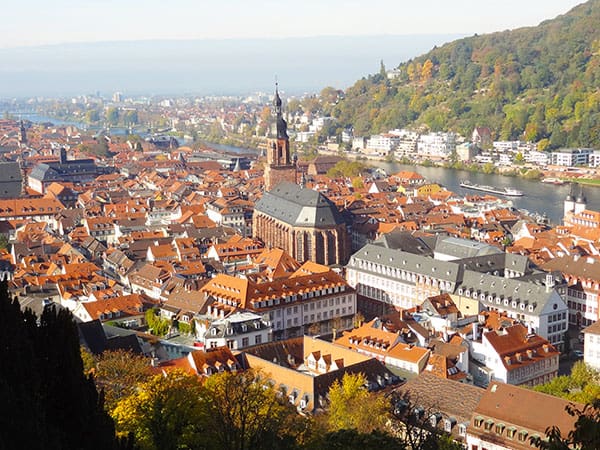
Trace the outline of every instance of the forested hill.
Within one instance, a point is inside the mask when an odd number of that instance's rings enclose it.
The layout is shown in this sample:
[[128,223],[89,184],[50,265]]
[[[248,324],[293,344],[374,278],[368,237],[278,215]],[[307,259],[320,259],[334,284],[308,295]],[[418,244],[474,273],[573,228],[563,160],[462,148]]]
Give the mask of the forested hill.
[[387,78],[383,64],[380,73],[359,80],[345,92],[345,97],[330,109],[341,126],[353,126],[355,136],[383,132],[394,128],[427,125],[432,131],[453,130],[469,136],[475,126],[489,126],[496,139],[522,139],[539,142],[542,148],[555,148],[565,146],[600,146],[600,0],[590,0],[565,14],[536,26],[464,38],[433,49],[428,53],[401,64],[395,71],[397,78]]

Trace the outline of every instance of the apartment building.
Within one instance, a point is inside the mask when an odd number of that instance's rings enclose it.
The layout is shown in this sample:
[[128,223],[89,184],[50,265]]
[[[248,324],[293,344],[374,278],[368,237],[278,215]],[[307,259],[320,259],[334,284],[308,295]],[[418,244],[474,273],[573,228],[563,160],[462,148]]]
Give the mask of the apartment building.
[[[446,259],[453,255],[463,256],[453,260],[442,260],[423,254],[417,254],[397,248],[387,248],[380,242],[367,245],[352,256],[346,268],[347,279],[350,286],[354,288],[359,296],[359,308],[371,313],[381,314],[389,307],[410,309],[420,305],[428,298],[444,293],[450,294],[463,315],[474,315],[483,310],[492,310],[506,313],[522,322],[534,332],[556,345],[561,345],[567,326],[567,305],[557,290],[565,291],[563,286],[556,287],[553,274],[533,274],[525,257],[494,252],[487,254],[482,248],[459,244],[464,240],[459,240],[455,246],[452,240],[443,239],[430,254],[437,254]],[[475,250],[477,256],[471,256]],[[448,247],[455,247],[454,251]]]
[[456,147],[456,134],[451,132],[446,133],[440,132],[425,134],[420,135],[417,144],[417,150],[420,157],[432,159],[443,160],[448,159]]
[[579,148],[577,149],[565,149],[557,151],[551,153],[550,163],[553,165],[564,166],[569,167],[581,165],[588,165],[589,163],[590,157],[593,153],[593,149],[586,149]]
[[325,266],[307,262],[292,274],[272,280],[238,278],[230,275],[220,274],[207,283],[199,292],[211,301],[213,309],[223,310],[223,317],[241,309],[259,314],[272,325],[274,340],[305,334],[310,330],[314,333],[329,333],[333,328],[344,329],[351,327],[356,308],[356,293],[341,276]]

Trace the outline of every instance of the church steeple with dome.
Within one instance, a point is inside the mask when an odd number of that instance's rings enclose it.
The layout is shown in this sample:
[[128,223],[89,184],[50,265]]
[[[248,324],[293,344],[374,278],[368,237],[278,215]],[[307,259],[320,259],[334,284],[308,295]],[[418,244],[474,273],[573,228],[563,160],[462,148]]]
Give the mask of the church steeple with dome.
[[571,184],[569,193],[565,199],[564,202],[564,209],[563,216],[566,217],[574,212],[575,208],[575,202],[573,190],[573,184]]
[[587,199],[583,191],[583,186],[580,185],[580,191],[575,201],[574,212],[576,214],[578,214],[584,211],[587,207]]

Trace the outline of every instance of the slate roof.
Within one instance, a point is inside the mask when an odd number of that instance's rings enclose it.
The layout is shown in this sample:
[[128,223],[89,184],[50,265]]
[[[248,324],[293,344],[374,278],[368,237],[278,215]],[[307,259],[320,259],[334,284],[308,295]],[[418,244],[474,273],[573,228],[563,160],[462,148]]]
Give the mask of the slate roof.
[[115,350],[120,349],[133,352],[137,354],[141,354],[142,350],[136,335],[134,331],[122,329],[117,327],[103,326],[100,320],[94,320],[89,322],[77,323],[81,345],[86,345],[93,354],[98,355],[107,350]]
[[5,198],[13,198],[21,196],[22,182],[22,178],[19,163],[15,162],[2,162],[0,165],[0,197]]
[[496,247],[483,243],[466,239],[451,237],[442,237],[437,240],[434,251],[437,253],[454,256],[456,259],[460,259],[470,257],[502,253],[502,251]]
[[390,249],[397,249],[411,253],[433,257],[433,251],[421,237],[415,237],[412,233],[398,230],[383,235],[374,243]]
[[528,257],[523,255],[499,252],[501,253],[488,254],[461,259],[456,261],[464,265],[466,270],[472,270],[477,272],[492,273],[497,271],[501,274],[503,274],[505,269],[524,274],[532,273]]
[[57,162],[55,163],[41,163],[33,168],[29,176],[34,179],[45,181],[61,180],[65,176],[71,176],[76,174],[81,175],[85,174],[90,175],[98,175],[107,171],[105,168],[100,169],[92,159],[84,159],[69,161],[63,164]]
[[[468,271],[464,271],[463,279],[458,288],[464,291],[468,290],[471,292],[476,291],[485,295],[485,300],[481,300],[482,304],[496,306],[496,298],[499,297],[502,302],[502,309],[521,313],[525,311],[529,314],[540,315],[546,304],[554,297],[560,298],[554,289],[548,289],[543,285],[518,279],[514,279]],[[523,311],[520,307],[521,302],[527,306]],[[488,301],[488,294],[493,295],[492,301]],[[508,299],[508,305],[504,304],[503,299]],[[516,301],[516,307],[511,306],[513,301]],[[533,306],[533,311],[528,310],[530,305]]]
[[[461,266],[454,262],[440,261],[435,259],[398,250],[390,249],[376,245],[368,244],[352,256],[348,266],[357,270],[361,270],[358,265],[358,260],[364,260],[383,265],[384,266],[404,270],[408,272],[432,276],[437,279],[456,283],[460,278]],[[389,275],[390,280],[399,278]],[[384,272],[381,276],[387,276]]]
[[319,192],[301,187],[293,183],[283,182],[274,187],[271,191],[266,192],[260,200],[255,204],[255,210],[261,212],[290,225],[299,227],[322,228],[330,228],[345,222],[343,217],[333,202]]
[[[261,316],[248,312],[239,312],[239,311],[230,315],[225,319],[218,319],[213,321],[206,332],[205,338],[209,339],[216,338],[222,338],[228,335],[233,335],[238,336],[244,334],[266,329],[267,327],[266,323],[261,320]],[[231,334],[226,334],[228,329],[231,330]]]

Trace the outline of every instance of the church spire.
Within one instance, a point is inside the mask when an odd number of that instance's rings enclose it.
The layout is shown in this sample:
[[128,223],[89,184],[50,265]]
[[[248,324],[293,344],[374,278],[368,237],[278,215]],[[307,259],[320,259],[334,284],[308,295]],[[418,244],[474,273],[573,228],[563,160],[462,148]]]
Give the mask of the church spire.
[[276,116],[276,135],[277,139],[289,139],[287,132],[287,124],[283,117],[282,108],[282,101],[279,95],[278,88],[278,84],[276,81],[275,88],[275,94],[273,103],[275,108]]

